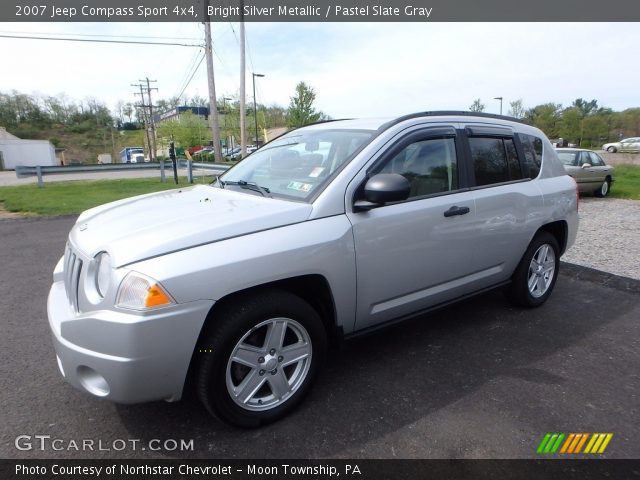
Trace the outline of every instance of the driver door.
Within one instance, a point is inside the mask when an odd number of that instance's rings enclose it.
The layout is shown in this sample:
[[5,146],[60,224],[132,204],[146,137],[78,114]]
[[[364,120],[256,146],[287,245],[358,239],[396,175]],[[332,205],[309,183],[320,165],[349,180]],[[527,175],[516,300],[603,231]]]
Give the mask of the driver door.
[[[398,140],[368,170],[368,178],[378,173],[398,173],[408,179],[412,187],[408,200],[388,204],[368,211],[346,213],[353,226],[357,274],[357,299],[356,330],[371,327],[421,310],[464,294],[473,278],[470,272],[472,249],[468,245],[474,229],[475,206],[472,192],[464,190],[465,175],[459,161],[462,150],[454,127],[438,127],[418,131]],[[453,207],[459,207],[467,213],[446,216],[443,214]]]

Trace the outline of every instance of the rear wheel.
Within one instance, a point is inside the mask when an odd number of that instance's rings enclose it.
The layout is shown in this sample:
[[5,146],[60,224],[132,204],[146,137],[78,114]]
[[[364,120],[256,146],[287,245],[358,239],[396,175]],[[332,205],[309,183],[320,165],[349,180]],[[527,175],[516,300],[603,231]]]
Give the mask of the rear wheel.
[[197,378],[197,385],[199,397],[209,412],[227,422],[244,427],[255,427],[277,420],[294,409],[311,387],[324,359],[327,341],[323,323],[316,311],[299,297],[284,291],[270,291],[246,297],[239,297],[237,301],[222,308],[213,320],[215,325],[203,337],[197,353],[200,357]]
[[600,197],[605,197],[608,195],[610,188],[610,180],[608,177],[599,188],[594,192],[595,196]]
[[522,258],[512,277],[512,282],[507,292],[511,301],[518,305],[528,307],[536,307],[544,303],[551,294],[556,282],[559,269],[559,249],[557,241],[554,236],[547,232],[541,231],[533,239]]

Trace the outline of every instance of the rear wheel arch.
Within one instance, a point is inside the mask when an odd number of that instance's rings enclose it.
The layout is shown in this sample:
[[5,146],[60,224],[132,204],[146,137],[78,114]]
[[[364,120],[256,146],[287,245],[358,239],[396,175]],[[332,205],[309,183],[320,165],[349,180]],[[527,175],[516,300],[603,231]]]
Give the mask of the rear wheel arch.
[[547,232],[554,236],[558,244],[560,251],[560,255],[564,254],[566,248],[568,236],[568,226],[566,221],[560,220],[561,221],[552,222],[544,225],[539,228],[534,237],[541,231]]

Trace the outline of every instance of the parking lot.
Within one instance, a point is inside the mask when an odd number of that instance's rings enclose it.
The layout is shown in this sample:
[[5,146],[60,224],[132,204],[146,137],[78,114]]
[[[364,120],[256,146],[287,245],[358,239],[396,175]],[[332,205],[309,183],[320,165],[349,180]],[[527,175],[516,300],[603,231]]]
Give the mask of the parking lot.
[[[2,323],[0,388],[2,392],[0,457],[8,458],[127,458],[150,457],[274,458],[532,458],[545,432],[612,432],[614,436],[604,456],[610,458],[640,457],[640,431],[637,426],[640,385],[640,281],[564,264],[552,298],[538,310],[523,310],[510,307],[499,291],[486,294],[387,331],[350,341],[342,351],[333,353],[312,394],[294,414],[278,423],[255,431],[239,430],[213,421],[192,397],[175,404],[160,402],[126,407],[99,400],[69,387],[58,373],[46,319],[46,298],[53,268],[62,252],[65,239],[75,217],[0,220],[0,319]],[[14,440],[20,435],[45,435],[64,440],[61,450],[17,450]],[[110,447],[116,439],[140,439],[139,449],[78,451],[67,448],[71,440],[80,443],[86,438]],[[141,450],[152,439],[193,439],[193,451]]]

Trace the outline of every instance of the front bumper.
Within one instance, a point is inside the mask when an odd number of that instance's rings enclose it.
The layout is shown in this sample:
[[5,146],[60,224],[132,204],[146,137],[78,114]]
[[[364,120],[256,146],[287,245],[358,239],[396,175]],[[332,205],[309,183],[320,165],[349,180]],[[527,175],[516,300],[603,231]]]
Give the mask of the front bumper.
[[101,310],[77,314],[70,306],[62,280],[52,284],[48,299],[47,311],[59,368],[66,381],[80,390],[120,403],[137,403],[162,399],[172,401],[180,399],[190,362],[204,321],[213,304],[213,300],[204,300],[175,305],[144,313],[115,310]]

